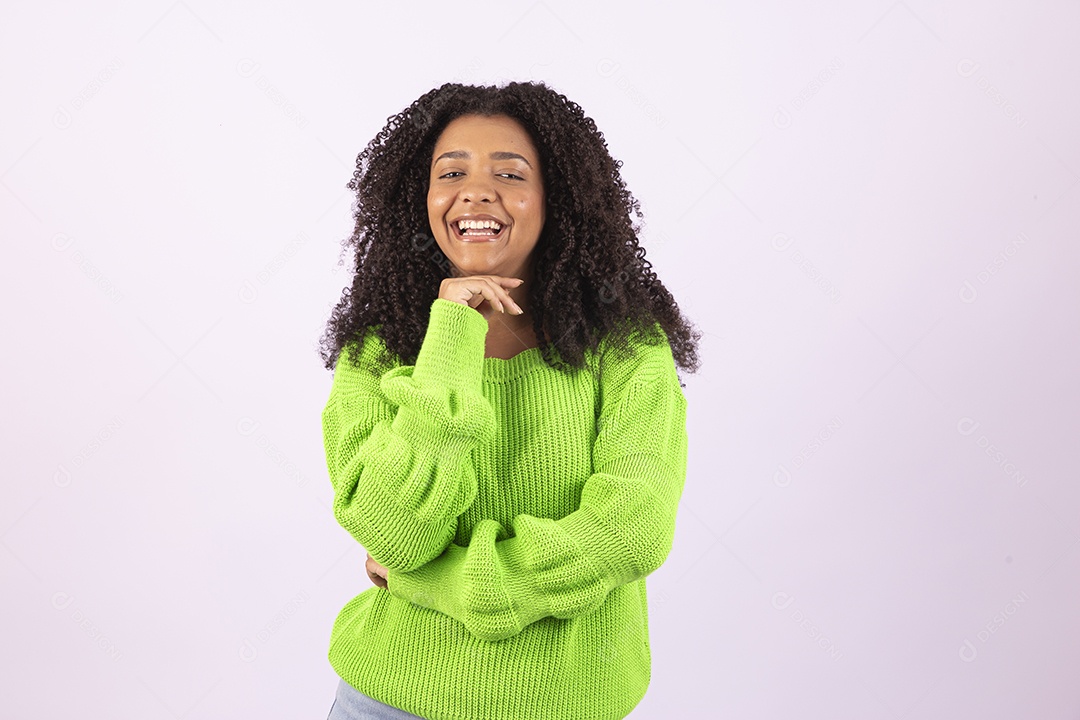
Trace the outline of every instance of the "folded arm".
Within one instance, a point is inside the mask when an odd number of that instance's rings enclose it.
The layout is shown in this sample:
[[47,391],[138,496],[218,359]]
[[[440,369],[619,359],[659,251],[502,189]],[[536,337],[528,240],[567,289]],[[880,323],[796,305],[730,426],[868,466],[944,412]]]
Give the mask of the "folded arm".
[[476,475],[469,456],[477,443],[492,436],[495,426],[495,414],[481,391],[482,367],[487,321],[473,308],[442,299],[434,300],[425,337],[414,366],[399,365],[381,374],[375,368],[382,341],[369,330],[360,353],[360,369],[351,365],[343,349],[336,366],[330,395],[321,417],[328,470],[334,491],[333,509],[338,522],[363,545],[375,560],[389,568],[408,570],[422,565],[444,551],[454,534],[458,516],[470,506],[477,493]]
[[458,619],[478,638],[493,641],[509,638],[543,617],[571,618],[597,610],[614,587],[646,577],[664,562],[672,546],[677,508],[686,476],[687,442],[685,423],[686,401],[679,384],[669,346],[641,346],[635,366],[601,385],[604,400],[593,450],[593,473],[584,484],[579,508],[559,520],[519,514],[508,529],[491,518],[478,522],[466,547],[451,542],[442,554],[417,569],[389,568],[387,590],[395,596]]

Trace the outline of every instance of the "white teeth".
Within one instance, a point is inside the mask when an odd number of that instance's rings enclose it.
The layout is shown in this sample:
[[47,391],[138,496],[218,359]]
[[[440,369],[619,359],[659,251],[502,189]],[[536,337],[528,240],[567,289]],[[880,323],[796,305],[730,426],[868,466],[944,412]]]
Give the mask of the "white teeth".
[[463,231],[467,229],[482,229],[489,228],[499,232],[502,226],[498,222],[487,220],[480,221],[468,220],[463,220],[458,222],[459,229]]

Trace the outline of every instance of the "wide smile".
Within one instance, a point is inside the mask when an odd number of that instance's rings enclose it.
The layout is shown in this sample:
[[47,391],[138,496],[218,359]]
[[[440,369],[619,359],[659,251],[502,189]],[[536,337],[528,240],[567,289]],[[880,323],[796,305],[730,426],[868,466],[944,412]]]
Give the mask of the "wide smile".
[[509,225],[502,225],[498,233],[491,234],[490,230],[486,230],[482,233],[478,233],[474,230],[470,231],[468,235],[461,231],[458,223],[450,223],[451,231],[454,237],[461,242],[476,243],[494,242],[502,239],[508,230]]

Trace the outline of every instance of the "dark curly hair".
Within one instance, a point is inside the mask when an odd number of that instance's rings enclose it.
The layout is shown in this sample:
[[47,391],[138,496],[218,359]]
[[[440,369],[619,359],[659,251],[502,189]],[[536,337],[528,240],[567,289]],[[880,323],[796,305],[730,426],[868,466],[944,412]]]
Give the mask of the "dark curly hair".
[[[447,83],[426,93],[393,117],[358,156],[353,177],[345,186],[356,192],[355,228],[342,247],[353,247],[354,278],[333,310],[319,348],[327,369],[333,369],[342,350],[355,341],[357,349],[371,327],[400,364],[414,364],[425,335],[430,308],[444,278],[450,277],[450,263],[430,234],[427,207],[430,162],[438,137],[451,120],[463,115],[507,115],[525,126],[542,161],[546,219],[531,259],[535,275],[544,282],[530,284],[528,301],[543,359],[551,367],[565,371],[583,366],[585,349],[595,349],[604,337],[614,347],[626,350],[633,335],[652,345],[665,341],[656,326],[663,327],[678,367],[694,372],[698,369],[697,344],[701,334],[682,316],[673,297],[657,277],[638,242],[639,226],[631,222],[630,213],[643,220],[641,208],[619,175],[622,162],[612,158],[603,135],[580,106],[541,82],[510,82],[500,87]],[[384,363],[395,360],[384,354]]]

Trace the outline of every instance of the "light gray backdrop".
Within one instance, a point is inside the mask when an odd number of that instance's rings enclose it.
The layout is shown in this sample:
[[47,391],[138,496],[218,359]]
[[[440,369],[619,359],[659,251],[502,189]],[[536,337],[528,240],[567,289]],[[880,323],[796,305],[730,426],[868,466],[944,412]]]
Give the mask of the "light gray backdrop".
[[1074,446],[1080,404],[1077,253],[1080,153],[1076,2],[925,2],[600,3],[219,3],[168,0],[143,3],[24,3],[0,24],[3,111],[0,187],[2,221],[4,498],[0,510],[0,551],[6,624],[1,650],[5,718],[325,718],[337,680],[325,658],[331,622],[347,600],[367,587],[363,551],[332,518],[319,418],[332,381],[315,350],[330,309],[348,280],[338,244],[351,231],[349,181],[355,156],[391,115],[440,83],[545,79],[594,117],[648,216],[643,242],[658,273],[703,332],[703,371],[688,378],[690,466],[673,553],[649,582],[654,677],[634,718],[1077,718],[1080,659],[1080,503]]

